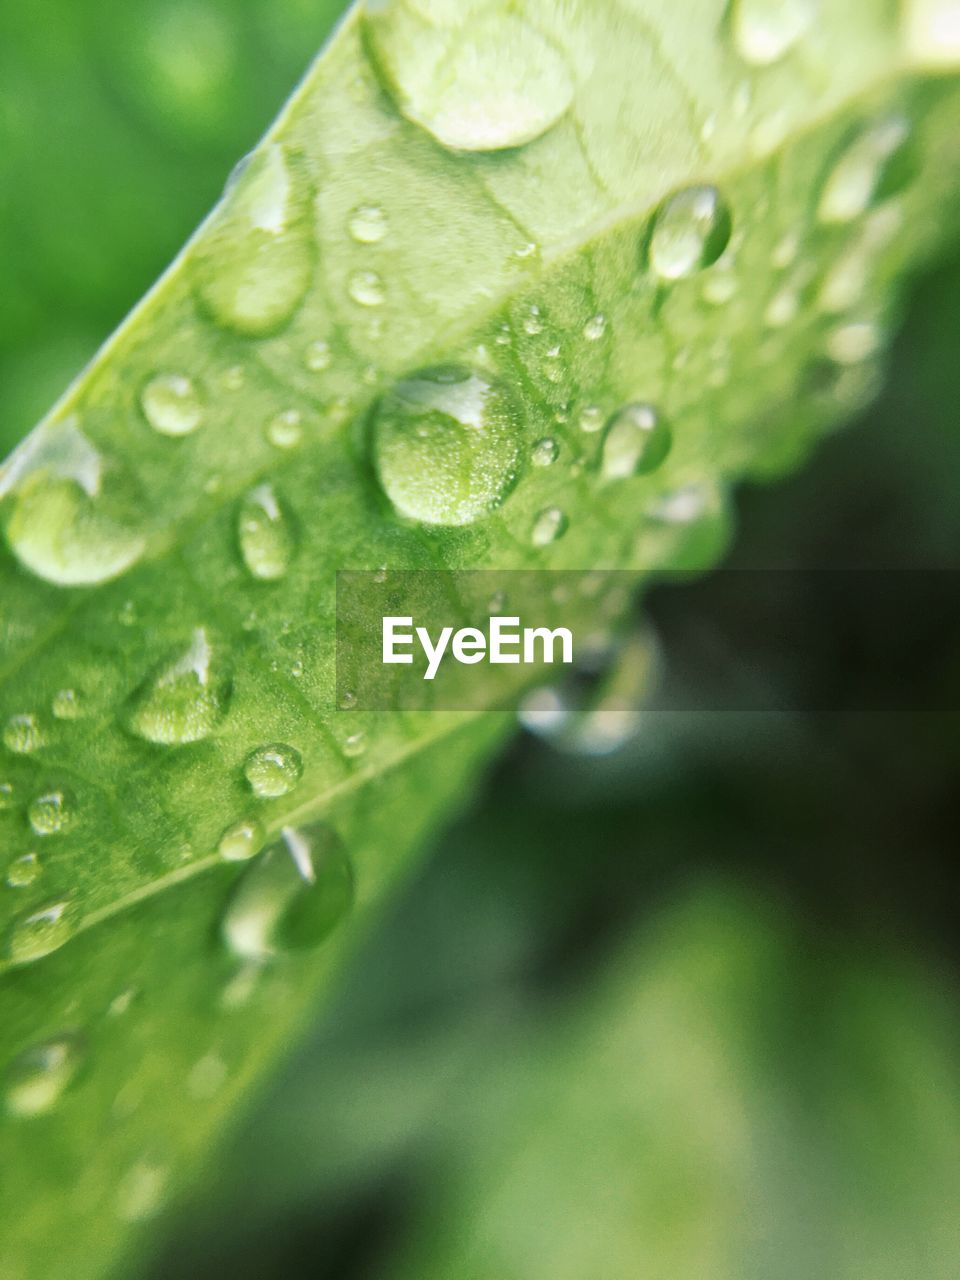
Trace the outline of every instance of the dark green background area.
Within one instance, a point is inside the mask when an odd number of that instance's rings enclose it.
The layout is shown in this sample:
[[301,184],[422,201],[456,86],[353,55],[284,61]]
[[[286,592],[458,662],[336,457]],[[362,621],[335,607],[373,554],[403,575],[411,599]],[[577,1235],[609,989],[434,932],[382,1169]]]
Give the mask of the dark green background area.
[[[886,1257],[899,1277],[948,1278],[960,1268],[958,1241],[940,1229],[955,1190],[960,1082],[956,1008],[956,836],[960,823],[960,735],[957,715],[882,716],[650,716],[635,741],[610,760],[567,758],[526,736],[517,741],[354,965],[334,1004],[212,1165],[205,1192],[163,1221],[150,1280],[231,1273],[237,1277],[459,1276],[458,1251],[510,1175],[525,1168],[560,1214],[581,1203],[599,1240],[621,1232],[613,1198],[604,1222],[578,1191],[637,1177],[666,1188],[637,1200],[672,1224],[655,1239],[636,1226],[643,1262],[717,1215],[724,1224],[712,1277],[879,1276],[866,1260]],[[50,0],[0,10],[0,452],[22,436],[154,280],[217,197],[228,173],[270,121],[341,7],[321,0],[179,1]],[[742,492],[735,565],[960,566],[960,256],[913,284],[885,390],[873,408],[823,447],[803,473],[772,488]],[[754,1234],[740,1230],[734,1155],[719,1144],[712,1181],[677,1155],[703,1141],[719,1106],[684,1069],[700,1053],[722,1053],[746,1106],[746,1131],[769,1178]],[[630,1063],[629,1088],[656,1097],[666,1075],[678,1081],[646,1146],[625,1152],[600,1135],[625,1085],[615,1057],[597,1057],[636,1018],[648,1028],[659,990],[667,991],[666,1012]]]

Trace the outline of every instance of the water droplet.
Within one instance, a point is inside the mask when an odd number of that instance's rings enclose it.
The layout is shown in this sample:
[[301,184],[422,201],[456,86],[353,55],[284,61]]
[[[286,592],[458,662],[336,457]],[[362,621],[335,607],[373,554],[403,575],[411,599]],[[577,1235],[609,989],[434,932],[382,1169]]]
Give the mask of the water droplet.
[[244,563],[250,575],[261,581],[277,581],[286,574],[294,555],[295,543],[290,519],[280,504],[271,485],[263,484],[251,491],[241,503],[238,519],[238,540]]
[[222,835],[218,844],[218,853],[223,860],[230,862],[240,862],[247,861],[256,855],[263,846],[265,834],[261,824],[255,819],[247,819],[228,827]]
[[663,279],[674,280],[689,276],[713,264],[721,255],[729,242],[732,224],[729,210],[716,188],[711,186],[692,186],[672,195],[656,213],[649,244],[649,262],[653,271]]
[[475,6],[462,5],[439,20],[435,8],[422,15],[404,5],[368,8],[367,20],[376,68],[401,113],[428,132],[444,146],[459,151],[494,151],[523,146],[538,138],[559,121],[572,103],[574,89],[572,74],[562,51],[517,14],[497,4],[480,13]]
[[332,353],[328,343],[320,339],[309,344],[304,353],[304,364],[308,371],[318,373],[326,371],[332,363]]
[[193,1067],[187,1076],[187,1087],[190,1094],[200,1100],[207,1100],[215,1096],[227,1079],[228,1069],[223,1059],[216,1054],[211,1053],[200,1059]]
[[732,270],[721,271],[718,266],[717,270],[709,275],[704,281],[702,295],[705,301],[715,306],[724,306],[736,296],[739,286],[737,279]]
[[9,938],[8,949],[9,958],[15,964],[25,964],[41,958],[57,950],[65,944],[73,934],[75,926],[75,914],[69,901],[59,901],[34,911],[15,922]]
[[516,477],[519,457],[518,416],[514,404],[502,387],[458,366],[426,370],[398,384],[375,407],[372,428],[375,467],[385,493],[400,514],[427,524],[458,526],[473,523],[496,507],[508,494]]
[[232,953],[248,961],[264,961],[281,952],[313,948],[323,942],[347,914],[353,902],[354,890],[352,868],[341,841],[329,827],[321,824],[302,829],[284,828],[282,839],[263,853],[242,878],[230,900],[222,924],[222,936]]
[[346,757],[350,759],[358,758],[366,752],[367,746],[366,734],[358,732],[348,736],[343,743],[343,752]]
[[115,1018],[124,1016],[129,1010],[139,993],[136,987],[127,987],[112,999],[107,1010],[108,1015]]
[[875,323],[868,321],[859,321],[840,326],[831,331],[827,338],[827,352],[830,358],[839,364],[846,365],[860,364],[878,353],[883,343],[883,333]]
[[356,304],[372,308],[382,305],[385,299],[385,292],[383,282],[380,276],[374,271],[365,270],[356,272],[350,277],[348,288],[350,296]]
[[778,291],[772,298],[765,309],[764,315],[765,323],[772,328],[782,328],[788,326],[797,318],[800,308],[800,299],[795,289],[790,285]]
[[117,1216],[123,1220],[131,1223],[145,1221],[154,1216],[162,1206],[169,1178],[169,1171],[162,1163],[148,1159],[141,1159],[130,1169],[121,1181],[118,1191],[116,1210]]
[[732,29],[735,43],[740,56],[751,65],[762,66],[772,65],[786,56],[808,30],[815,15],[815,0],[735,0],[731,15]]
[[695,522],[705,515],[710,505],[712,492],[708,485],[693,483],[658,498],[648,510],[648,515],[657,520],[670,524],[687,524]]
[[61,1097],[76,1076],[84,1058],[82,1042],[74,1034],[65,1034],[32,1047],[15,1059],[7,1070],[4,1083],[4,1097],[7,1111],[12,1116],[26,1118],[48,1113],[55,1108]]
[[183,437],[195,431],[203,422],[204,406],[201,397],[192,379],[182,374],[164,373],[151,378],[141,393],[141,406],[145,417],[150,426],[160,434],[172,437]]
[[922,65],[940,68],[954,67],[960,63],[960,3],[956,0],[904,0],[902,7],[904,32],[909,53]]
[[772,254],[772,263],[777,270],[784,270],[792,265],[796,261],[800,248],[800,238],[796,233],[790,232],[783,236],[774,248]]
[[293,159],[274,143],[255,153],[228,188],[223,204],[199,239],[195,260],[197,297],[204,308],[219,324],[246,336],[261,336],[278,331],[290,321],[311,284],[314,264],[309,185]]
[[15,790],[12,783],[4,782],[0,784],[0,812],[14,808],[16,805],[16,799]]
[[635,402],[618,411],[610,421],[604,439],[602,455],[602,473],[607,480],[614,480],[651,472],[658,468],[666,458],[672,446],[672,436],[669,428],[651,405]]
[[266,435],[268,442],[276,448],[285,450],[297,447],[302,441],[303,431],[301,414],[296,410],[287,410],[280,413],[271,419],[267,426]]
[[338,704],[339,709],[345,711],[356,709],[358,702],[356,693],[350,690],[346,690],[340,696]]
[[234,365],[227,369],[221,377],[220,384],[223,390],[230,392],[236,392],[242,389],[246,382],[246,373],[242,365]]
[[76,691],[67,687],[58,691],[54,696],[51,706],[54,717],[60,720],[75,720],[81,718],[83,714],[83,705]]
[[296,749],[286,744],[275,743],[262,746],[251,752],[244,764],[244,773],[252,791],[260,798],[275,798],[288,794],[300,781],[303,771],[302,757]]
[[32,852],[16,858],[8,867],[6,878],[7,885],[12,888],[21,888],[30,886],[40,877],[42,866],[36,853]]
[[589,405],[582,408],[579,418],[580,429],[587,434],[597,433],[604,425],[604,411],[599,405]]
[[559,456],[559,447],[555,439],[547,437],[538,441],[532,448],[531,459],[535,466],[545,468],[554,464]]
[[63,833],[73,825],[77,816],[76,802],[72,794],[65,790],[59,789],[42,794],[33,800],[28,809],[28,821],[35,834],[44,837]]
[[93,585],[119,576],[141,556],[146,540],[134,527],[140,514],[132,493],[127,489],[118,466],[108,464],[72,419],[36,429],[0,468],[0,500],[11,498],[3,529],[10,548],[22,565],[44,580],[63,586]]
[[537,517],[532,528],[531,537],[534,547],[545,547],[555,542],[561,538],[568,528],[568,521],[563,511],[554,505],[543,510]]
[[127,719],[128,726],[134,734],[152,743],[176,746],[199,741],[210,736],[224,717],[232,690],[232,680],[206,630],[200,627],[193,632],[191,643],[181,654],[159,666],[146,680],[133,696]]
[[822,189],[817,210],[818,219],[825,224],[844,224],[858,219],[873,203],[903,188],[909,176],[909,157],[906,145],[909,135],[909,124],[902,116],[893,116],[870,126],[848,145],[831,169]]
[[529,336],[539,336],[543,331],[543,322],[539,306],[535,304],[530,306],[529,310],[524,320],[523,325],[524,332]]
[[590,318],[585,325],[583,333],[586,340],[590,342],[595,342],[600,340],[606,332],[607,324],[605,316],[601,314],[597,314]]
[[349,233],[356,242],[369,245],[378,243],[383,240],[388,231],[388,223],[384,210],[378,206],[364,205],[354,210],[349,221]]
[[18,714],[9,718],[4,726],[3,743],[10,752],[23,755],[30,754],[38,750],[43,744],[43,736],[36,716],[32,714]]

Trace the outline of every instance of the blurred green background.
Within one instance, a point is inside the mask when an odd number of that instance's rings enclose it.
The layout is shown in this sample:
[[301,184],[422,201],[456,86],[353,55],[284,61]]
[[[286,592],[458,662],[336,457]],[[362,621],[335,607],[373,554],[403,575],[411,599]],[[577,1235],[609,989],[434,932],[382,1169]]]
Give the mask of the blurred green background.
[[[521,734],[361,954],[307,1041],[213,1159],[206,1184],[162,1222],[149,1280],[231,1273],[240,1279],[397,1277],[582,1280],[794,1280],[954,1280],[960,1270],[960,1077],[954,860],[960,823],[960,735],[955,711],[921,715],[647,713],[624,748],[602,759],[566,755]],[[4,286],[0,320],[0,452],[25,433],[157,276],[216,198],[231,167],[259,137],[341,9],[325,0],[40,0],[0,9],[0,233]],[[735,564],[960,568],[960,361],[960,255],[913,284],[885,390],[863,419],[828,442],[799,477],[739,494]],[[697,587],[683,587],[683,608],[697,611]]]

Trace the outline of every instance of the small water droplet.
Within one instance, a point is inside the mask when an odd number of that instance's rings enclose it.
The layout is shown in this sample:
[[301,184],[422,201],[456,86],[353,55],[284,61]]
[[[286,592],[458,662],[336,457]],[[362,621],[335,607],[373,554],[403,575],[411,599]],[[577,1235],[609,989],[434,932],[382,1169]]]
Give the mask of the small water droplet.
[[278,500],[271,485],[263,484],[251,491],[241,503],[238,518],[238,540],[244,564],[251,576],[261,581],[277,581],[286,575],[294,555],[295,542],[290,519]]
[[648,515],[654,519],[670,524],[690,524],[704,516],[709,507],[711,498],[711,490],[707,485],[693,483],[665,495],[655,501],[648,510]]
[[300,412],[292,409],[283,411],[271,419],[267,426],[266,435],[268,442],[276,448],[284,450],[295,448],[301,443],[303,434],[302,419]]
[[6,1073],[4,1083],[4,1096],[7,1113],[18,1118],[29,1118],[52,1111],[77,1074],[84,1060],[84,1050],[80,1038],[72,1034],[64,1034],[34,1046],[18,1056],[11,1064]]
[[275,798],[288,794],[300,781],[303,771],[302,757],[296,749],[286,744],[274,743],[256,748],[247,758],[244,765],[244,772],[249,785],[254,794],[261,798]]
[[52,712],[55,718],[61,720],[75,720],[81,718],[83,714],[83,708],[81,700],[75,690],[67,688],[57,691],[52,701]]
[[158,745],[178,746],[203,740],[212,734],[225,716],[232,689],[232,679],[206,629],[200,626],[193,632],[191,643],[182,653],[160,665],[145,681],[133,696],[127,718],[128,727],[135,735]]
[[722,306],[727,304],[736,296],[739,286],[737,279],[732,270],[722,271],[718,269],[705,278],[702,290],[702,295],[705,301],[715,306]]
[[524,332],[529,336],[537,336],[543,332],[543,322],[540,307],[534,304],[530,306],[523,323]]
[[7,869],[6,882],[10,888],[25,888],[36,882],[42,872],[42,865],[36,853],[30,852],[13,860]]
[[795,289],[789,285],[779,291],[772,297],[765,310],[764,315],[765,323],[772,328],[782,328],[791,324],[798,316],[800,309],[800,299]]
[[378,243],[383,240],[388,231],[388,222],[384,210],[378,206],[368,205],[363,205],[354,210],[349,219],[349,233],[354,240],[359,243],[369,245]]
[[182,374],[164,373],[155,376],[146,384],[141,394],[141,406],[148,424],[160,434],[172,437],[183,437],[197,430],[203,421],[204,411],[203,401],[192,379]]
[[547,437],[538,441],[533,447],[531,454],[531,459],[535,466],[545,468],[554,464],[559,456],[559,446],[556,440],[551,437]]
[[426,370],[398,384],[379,401],[373,414],[372,437],[375,466],[385,493],[400,514],[427,524],[458,526],[473,523],[496,507],[507,496],[516,478],[519,456],[518,417],[515,405],[501,386],[458,366]]
[[346,757],[350,759],[358,758],[366,752],[367,746],[367,740],[366,735],[362,732],[358,732],[348,736],[343,743],[343,752]]
[[16,805],[16,797],[15,790],[12,784],[7,782],[2,782],[0,785],[0,812],[14,808]]
[[729,209],[716,188],[711,186],[694,186],[678,192],[665,201],[656,214],[649,242],[649,262],[653,271],[663,279],[674,280],[690,276],[714,263],[721,255],[729,242],[732,224]]
[[583,408],[579,416],[579,425],[581,430],[588,434],[596,433],[603,427],[605,419],[603,409],[597,405],[588,405]]
[[348,287],[349,294],[353,301],[365,307],[375,308],[383,304],[385,297],[384,285],[381,277],[375,271],[366,270],[356,272],[350,277]]
[[328,343],[319,339],[309,344],[304,353],[304,364],[308,371],[318,373],[326,371],[332,365],[332,353]]
[[523,146],[540,137],[561,119],[573,100],[574,84],[571,69],[561,49],[524,20],[522,12],[511,12],[499,4],[478,12],[476,6],[464,5],[450,11],[438,22],[435,9],[419,14],[410,6],[367,6],[367,20],[375,66],[401,113],[447,147],[459,151],[495,151]]
[[3,525],[7,542],[21,564],[42,579],[61,586],[95,585],[119,576],[140,557],[146,545],[144,536],[135,529],[140,512],[118,466],[107,463],[72,418],[36,429],[0,468],[0,501],[9,496],[12,500]]
[[109,1016],[115,1018],[124,1016],[128,1011],[139,994],[137,988],[132,986],[126,988],[113,998],[108,1007],[107,1012]]
[[59,949],[72,937],[75,927],[75,914],[69,901],[58,901],[33,911],[15,922],[9,937],[8,954],[13,964],[26,964],[46,956]]
[[11,716],[6,722],[3,733],[3,743],[11,753],[23,755],[30,754],[38,750],[43,744],[43,736],[36,716],[29,713]]
[[350,690],[346,690],[340,696],[338,704],[339,709],[345,711],[356,709],[358,702],[356,693]]
[[870,321],[859,321],[839,326],[830,332],[827,338],[827,355],[837,363],[844,365],[854,365],[862,363],[877,354],[883,344],[883,334],[879,326]]
[[740,56],[751,65],[768,66],[778,62],[790,52],[811,26],[815,13],[814,0],[735,0],[731,14],[732,29],[735,43]]
[[202,306],[218,324],[246,336],[264,336],[283,328],[296,312],[311,283],[314,265],[314,247],[310,217],[310,188],[298,165],[278,144],[271,144],[254,154],[225,194],[224,202],[199,239],[195,253],[196,292]]
[[568,521],[563,511],[554,505],[540,512],[534,523],[531,534],[533,545],[537,547],[545,547],[555,542],[561,538],[568,528]]
[[218,847],[219,857],[228,862],[240,862],[247,861],[256,855],[263,846],[265,834],[261,824],[255,819],[248,819],[234,824],[226,829],[219,840]]
[[246,961],[265,961],[280,952],[314,948],[325,940],[348,913],[354,898],[353,872],[345,850],[337,835],[323,823],[302,829],[285,828],[280,841],[265,850],[240,881],[227,906],[222,925],[222,935],[231,952]]
[[607,328],[607,322],[604,314],[596,314],[587,321],[583,331],[585,339],[590,342],[596,342],[603,338]]
[[236,392],[240,390],[245,386],[246,380],[246,374],[242,365],[234,365],[227,369],[223,374],[220,380],[220,384],[223,390],[230,392]]
[[902,116],[893,116],[878,122],[866,129],[848,145],[831,169],[822,188],[817,210],[818,219],[824,224],[843,224],[856,220],[875,202],[901,190],[909,175],[909,161],[906,144],[909,136],[909,124]]
[[193,1067],[187,1077],[188,1092],[195,1098],[202,1100],[210,1100],[221,1089],[228,1076],[228,1068],[222,1058],[214,1052],[200,1059]]
[[789,232],[779,240],[772,253],[772,263],[777,270],[785,270],[795,262],[799,253],[800,245],[800,237],[794,232]]
[[607,480],[621,479],[654,471],[664,462],[672,446],[672,436],[669,428],[651,405],[635,402],[618,411],[610,421],[604,439],[602,455],[602,473]]
[[116,1205],[116,1215],[124,1221],[133,1223],[145,1221],[156,1215],[162,1205],[169,1178],[169,1170],[160,1162],[149,1159],[140,1159],[124,1176],[119,1186]]
[[31,802],[28,809],[28,821],[35,834],[44,837],[63,833],[73,825],[77,816],[76,802],[71,793],[63,789],[57,789],[40,795]]

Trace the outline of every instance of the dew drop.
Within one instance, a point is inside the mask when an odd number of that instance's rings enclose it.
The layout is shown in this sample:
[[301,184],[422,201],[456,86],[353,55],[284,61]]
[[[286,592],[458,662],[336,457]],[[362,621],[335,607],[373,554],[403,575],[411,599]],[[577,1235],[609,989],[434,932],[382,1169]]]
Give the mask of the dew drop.
[[607,328],[607,322],[605,316],[601,314],[597,314],[587,321],[583,331],[585,339],[590,342],[596,342],[603,338]]
[[298,410],[284,410],[269,421],[266,431],[267,441],[276,448],[284,450],[293,449],[301,443],[303,435],[302,418]]
[[349,233],[357,243],[369,245],[378,243],[383,240],[388,231],[388,223],[384,210],[378,206],[368,205],[363,205],[354,210],[349,220]]
[[128,711],[127,724],[132,732],[147,741],[161,745],[177,746],[203,740],[212,734],[224,717],[232,690],[232,680],[206,630],[201,627],[194,630],[189,646],[180,654],[160,665],[134,694]]
[[540,34],[517,13],[497,4],[477,13],[475,6],[459,5],[439,21],[435,6],[423,16],[402,5],[368,8],[367,21],[376,69],[401,113],[448,148],[461,151],[494,151],[523,146],[538,138],[559,121],[572,103],[574,88],[572,74],[562,51]]
[[15,964],[26,964],[46,956],[59,949],[72,937],[75,927],[75,914],[69,901],[59,901],[32,912],[16,921],[10,934],[8,946],[9,959]]
[[3,744],[10,752],[20,755],[28,755],[38,750],[43,744],[43,736],[36,716],[31,713],[14,715],[8,719],[3,729]]
[[295,542],[290,519],[279,502],[271,485],[263,484],[251,491],[241,503],[238,518],[238,542],[244,563],[251,576],[260,581],[276,581],[285,576],[294,556]]
[[300,781],[303,771],[302,757],[296,749],[286,744],[274,743],[256,748],[247,758],[244,764],[244,774],[253,793],[260,798],[275,798],[288,794]]
[[228,827],[223,833],[218,844],[218,853],[223,860],[229,862],[241,862],[248,861],[258,853],[263,846],[265,834],[261,824],[255,819],[247,819]]
[[141,406],[148,424],[160,434],[172,437],[181,437],[191,434],[202,424],[204,413],[203,401],[192,379],[182,374],[164,373],[155,376],[147,383],[141,394]]
[[375,271],[363,270],[354,273],[349,279],[348,288],[349,294],[353,301],[362,306],[370,308],[375,308],[381,306],[385,299],[384,285],[381,277]]
[[602,473],[607,480],[621,479],[654,471],[664,462],[672,446],[672,436],[669,428],[652,406],[635,402],[619,410],[610,421],[604,439],[602,454]]
[[77,1074],[83,1062],[84,1052],[81,1040],[75,1035],[65,1034],[31,1047],[15,1059],[7,1070],[4,1083],[4,1097],[7,1113],[18,1118],[29,1118],[52,1111]]
[[869,127],[848,145],[831,169],[821,191],[817,212],[818,219],[824,224],[844,224],[856,220],[874,203],[902,189],[909,176],[909,159],[906,145],[909,135],[909,125],[902,116],[892,116]]
[[859,321],[839,326],[831,331],[827,338],[827,355],[838,364],[847,365],[861,364],[877,354],[883,343],[883,334],[879,327],[871,321]]
[[278,331],[291,320],[311,283],[314,265],[309,186],[293,161],[279,145],[272,144],[254,154],[236,179],[228,185],[224,201],[199,241],[195,261],[195,287],[199,303],[217,323],[246,336],[262,336]]
[[265,961],[278,953],[314,948],[324,941],[348,913],[354,898],[353,872],[343,844],[329,826],[318,824],[302,829],[284,828],[281,840],[267,849],[247,871],[230,899],[222,923],[223,940],[233,954],[247,961]]
[[348,736],[343,743],[343,754],[349,759],[355,759],[361,757],[367,751],[367,740],[366,735],[362,732],[358,732]]
[[524,332],[529,336],[537,336],[542,333],[544,327],[540,307],[534,304],[529,309],[523,323]]
[[246,382],[246,372],[242,365],[234,365],[227,369],[223,374],[220,383],[223,390],[230,392],[236,392],[242,389]]
[[815,13],[814,0],[735,0],[731,15],[732,30],[737,51],[746,62],[756,66],[769,66],[779,61],[790,52],[811,26]]
[[666,200],[655,216],[649,244],[649,262],[653,271],[663,279],[674,280],[690,276],[714,263],[721,255],[729,242],[732,224],[729,209],[714,186],[693,186],[678,192]]
[[14,808],[16,805],[16,797],[15,790],[12,783],[4,782],[0,784],[0,812]]
[[765,324],[773,328],[782,328],[791,324],[798,316],[800,309],[800,300],[796,291],[793,287],[787,286],[776,293],[769,302],[764,313]]
[[146,540],[136,528],[139,509],[117,466],[109,465],[72,419],[36,429],[0,468],[0,503],[8,499],[3,525],[7,542],[21,564],[42,579],[61,586],[95,585],[119,576],[141,557]]
[[76,691],[70,688],[66,688],[58,691],[54,696],[51,706],[54,717],[59,720],[75,720],[81,718],[83,714],[83,707],[82,702]]
[[324,341],[318,340],[309,344],[304,353],[304,365],[308,371],[318,373],[326,371],[332,363],[332,353],[328,343]]
[[582,408],[579,418],[580,429],[587,434],[597,433],[604,425],[604,416],[603,409],[597,405],[589,405]]
[[21,888],[28,887],[36,882],[42,872],[42,866],[36,852],[31,852],[14,859],[8,868],[6,878],[7,885],[12,888]]
[[76,801],[69,791],[58,789],[40,795],[31,802],[28,809],[28,821],[33,831],[37,836],[44,837],[60,834],[69,829],[75,823],[77,816]]
[[165,1165],[151,1159],[140,1159],[124,1176],[118,1189],[116,1208],[117,1216],[124,1221],[132,1223],[145,1221],[156,1215],[163,1203],[169,1178],[169,1171]]
[[564,534],[568,527],[567,517],[561,509],[555,506],[551,506],[541,511],[534,522],[531,534],[531,539],[535,547],[545,547],[559,540]]
[[551,466],[555,463],[559,455],[559,446],[556,440],[551,437],[547,437],[538,441],[532,448],[531,459],[534,465],[543,468]]
[[375,405],[372,424],[372,442],[375,468],[386,495],[401,515],[427,524],[453,526],[472,524],[500,504],[509,492],[517,475],[519,454],[517,409],[503,388],[461,367],[445,367],[423,371],[397,385]]

